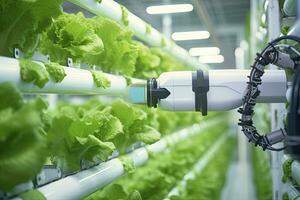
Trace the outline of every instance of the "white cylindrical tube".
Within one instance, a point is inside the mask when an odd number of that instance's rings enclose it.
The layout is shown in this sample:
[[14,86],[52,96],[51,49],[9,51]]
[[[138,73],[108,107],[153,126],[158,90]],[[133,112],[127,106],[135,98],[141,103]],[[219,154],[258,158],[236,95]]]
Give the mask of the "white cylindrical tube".
[[106,185],[110,183],[117,178],[124,174],[124,169],[122,164],[119,159],[114,159],[92,168],[67,177],[54,182],[44,186],[38,189],[48,200],[68,200],[81,199],[89,194]]
[[291,170],[292,174],[291,174],[294,180],[299,184],[300,184],[300,164],[299,162],[295,160],[296,161],[293,161],[291,168]]
[[[247,85],[248,77],[250,70],[208,70],[209,82],[209,90],[207,94],[207,105],[208,111],[225,111],[237,108],[242,105],[242,99]],[[171,93],[168,97],[159,101],[159,106],[163,109],[177,111],[195,111],[195,94],[192,90],[192,71],[181,71],[177,72],[171,72],[163,73],[157,80],[159,88],[165,88]],[[257,102],[266,103],[277,103],[286,101],[286,96],[287,84],[286,75],[283,70],[265,70],[265,74],[262,78],[262,85],[258,86],[261,92],[259,97],[257,98]]]
[[[21,80],[20,71],[20,65],[19,60],[13,58],[3,57],[0,56],[0,83],[9,81],[15,83],[22,92],[27,93],[44,93],[67,94],[101,94],[118,96],[125,95],[127,91],[127,83],[125,78],[121,76],[113,75],[104,73],[105,75],[111,83],[110,87],[105,89],[96,86],[94,82],[93,77],[90,71],[86,70],[68,67],[64,67],[66,75],[62,82],[56,83],[50,79],[42,89],[32,83],[27,83]],[[45,66],[40,62],[36,62],[43,67]]]
[[296,10],[297,4],[297,0],[285,0],[283,6],[282,11],[283,9],[284,14],[290,17],[292,16],[296,16]]

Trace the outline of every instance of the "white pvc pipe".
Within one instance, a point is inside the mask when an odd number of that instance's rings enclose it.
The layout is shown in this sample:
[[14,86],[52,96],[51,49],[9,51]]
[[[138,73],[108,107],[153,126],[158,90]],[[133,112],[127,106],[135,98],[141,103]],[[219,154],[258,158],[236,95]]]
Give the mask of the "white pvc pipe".
[[296,16],[296,9],[297,5],[296,4],[296,0],[285,0],[283,6],[282,11],[283,9],[284,14],[290,17],[291,16]]
[[[171,54],[175,58],[188,65],[197,69],[201,68],[202,69],[208,69],[208,66],[201,63],[195,58],[190,56],[188,52],[184,49],[180,47],[170,40],[164,37],[160,32],[153,28],[141,19],[135,15],[128,11],[128,19],[129,23],[127,27],[140,39],[146,43],[151,46],[158,47],[162,47],[162,49]],[[67,0],[87,10],[96,15],[100,15],[111,19],[123,25],[122,18],[122,11],[121,6],[116,2],[112,0],[102,0],[100,4],[97,0]],[[162,41],[165,41],[165,46],[162,46]]]
[[299,184],[300,184],[300,163],[298,161],[294,160],[291,166],[291,173],[292,171],[291,175],[294,180]]
[[132,159],[135,167],[141,166],[142,165],[147,162],[147,161],[149,157],[148,152],[146,148],[140,148],[138,149],[137,149],[130,153],[129,155]]
[[[125,78],[121,76],[113,75],[104,73],[105,75],[110,81],[112,85],[108,88],[104,89],[96,86],[93,79],[91,72],[87,70],[80,69],[68,67],[64,67],[66,75],[62,82],[56,83],[50,79],[48,83],[46,83],[44,87],[40,88],[32,83],[27,83],[21,80],[20,73],[20,69],[19,60],[12,58],[4,57],[0,56],[0,83],[8,81],[15,83],[22,92],[27,93],[45,93],[68,94],[95,94],[116,95],[118,96],[125,95],[127,91],[127,83]],[[43,67],[45,66],[40,62],[36,62]]]
[[292,35],[300,37],[300,22],[298,19],[296,22],[289,31],[287,35]]
[[[294,160],[293,161],[291,165],[291,176],[299,185],[300,183],[300,163],[298,161]],[[282,164],[289,159],[291,159],[291,157],[287,155],[284,155],[282,159]]]
[[[72,200],[81,199],[110,183],[124,174],[125,170],[121,161],[117,157],[92,168],[67,177],[54,182],[37,189],[46,197],[47,200]],[[143,165],[149,158],[147,148],[140,148],[128,154],[133,160],[134,165],[137,167]]]
[[[38,189],[46,198],[48,200],[78,200],[83,198],[101,188],[115,180],[124,174],[125,174],[125,170],[121,161],[117,157],[92,168],[64,178],[39,188]],[[140,148],[127,155],[132,158],[135,166],[136,167],[140,166],[147,162],[149,157],[148,152],[146,148]]]
[[158,153],[162,151],[167,148],[167,142],[165,140],[161,140],[151,145],[146,146],[147,150],[150,152],[154,153]]
[[46,197],[47,200],[70,200],[81,199],[87,195],[92,193],[99,188],[103,187],[122,175],[124,174],[124,169],[122,164],[119,159],[115,159],[108,161],[90,169],[82,171],[78,173],[59,180],[37,189]]
[[300,195],[298,190],[290,183],[288,183],[284,185],[287,193],[288,193],[288,195],[289,199],[296,200],[300,199],[299,198],[299,194]]

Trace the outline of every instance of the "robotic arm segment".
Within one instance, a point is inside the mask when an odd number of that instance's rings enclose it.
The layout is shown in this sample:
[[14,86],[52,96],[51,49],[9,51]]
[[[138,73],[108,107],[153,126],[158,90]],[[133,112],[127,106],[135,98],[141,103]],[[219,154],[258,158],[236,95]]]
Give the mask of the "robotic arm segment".
[[[173,111],[201,111],[204,115],[205,105],[207,105],[207,111],[226,111],[237,108],[242,105],[243,101],[242,101],[244,92],[247,86],[247,76],[250,71],[248,70],[209,70],[204,80],[197,85],[195,82],[196,78],[195,77],[196,72],[187,71],[169,72],[163,73],[156,81],[157,85],[154,85],[150,82],[148,82],[148,87],[147,96],[151,96],[152,90],[151,88],[160,88],[169,91],[169,95],[163,98],[160,98],[156,100],[150,99],[151,102],[157,102],[153,107],[159,105],[160,108]],[[287,83],[285,72],[282,70],[266,70],[261,87],[261,93],[258,99],[258,102],[270,103],[285,102],[286,95]],[[197,99],[197,94],[202,93],[202,97]],[[198,89],[192,86],[198,85]],[[148,105],[152,105],[151,104],[148,100]]]
[[249,141],[265,149],[274,150],[283,150],[273,148],[272,145],[281,141],[287,138],[285,130],[281,129],[270,133],[266,135],[260,135],[253,124],[252,120],[256,103],[278,103],[286,101],[287,82],[286,75],[284,70],[265,70],[265,66],[269,64],[273,64],[286,69],[295,69],[299,64],[300,54],[296,49],[284,44],[278,44],[283,40],[293,40],[300,44],[300,38],[293,36],[283,36],[274,40],[259,54],[258,53],[251,70],[209,70],[208,72],[198,71],[194,72],[188,71],[168,72],[161,74],[159,78],[155,79],[150,79],[147,83],[147,87],[139,85],[135,87],[134,84],[129,91],[129,98],[133,99],[136,103],[146,103],[151,107],[159,107],[166,110],[177,111],[200,111],[204,116],[209,111],[224,111],[242,107],[237,111],[242,114],[239,124]]

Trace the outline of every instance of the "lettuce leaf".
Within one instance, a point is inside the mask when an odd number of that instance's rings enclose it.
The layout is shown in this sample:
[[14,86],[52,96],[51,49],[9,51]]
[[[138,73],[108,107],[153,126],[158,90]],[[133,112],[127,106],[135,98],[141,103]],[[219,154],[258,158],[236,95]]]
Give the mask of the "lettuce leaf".
[[35,189],[32,189],[30,190],[20,194],[21,199],[24,200],[46,200],[46,198],[40,191]]
[[[47,108],[47,104],[40,98],[38,98],[33,101],[27,102],[20,105],[18,102],[21,101],[19,94],[18,100],[15,105],[12,104],[4,109],[0,110],[0,190],[9,191],[16,185],[33,179],[37,173],[41,170],[47,155],[47,142],[43,128],[42,112]],[[16,97],[19,92],[14,86],[11,86],[0,84],[0,88],[6,87],[14,90],[5,94],[0,94],[0,99],[11,99],[12,97]]]
[[13,48],[18,48],[27,54],[32,54],[36,48],[39,41],[39,33],[40,33],[51,24],[53,18],[57,17],[61,12],[60,6],[64,0],[53,0],[49,1],[45,0],[12,0],[14,1],[1,0],[0,3],[0,55],[9,56],[13,55]]
[[127,173],[133,173],[135,169],[134,163],[132,158],[130,156],[126,155],[122,156],[118,157],[118,158],[121,162],[124,168]]
[[134,74],[135,77],[156,77],[159,75],[156,71],[160,64],[161,60],[161,58],[151,52],[151,49],[139,42],[135,42],[135,43],[138,47],[138,56],[136,64],[136,70]]
[[43,35],[40,46],[40,50],[45,54],[49,54],[52,60],[61,64],[65,64],[68,57],[71,57],[75,63],[84,63],[97,66],[102,70],[106,72],[123,73],[121,74],[131,76],[135,69],[135,65],[138,54],[138,50],[136,46],[132,41],[132,37],[133,33],[123,28],[115,22],[109,19],[99,16],[91,18],[85,18],[82,13],[74,14],[67,14],[65,13],[58,17]]
[[141,141],[147,144],[151,144],[154,143],[159,140],[161,135],[160,134],[157,130],[147,125],[144,126],[146,127],[144,127],[142,132],[136,133],[135,132],[135,137],[134,135],[136,141]]
[[[273,191],[272,186],[272,175],[270,172],[270,162],[268,156],[268,155],[265,151],[261,151],[260,149],[253,146],[251,154],[252,154],[253,172],[253,179],[255,186],[257,199],[260,200],[271,200]],[[289,161],[285,163],[289,166]]]
[[[169,146],[168,151],[158,154],[154,154],[153,156],[146,165],[142,166],[132,174],[129,173],[118,180],[105,187],[86,198],[85,200],[102,199],[100,200],[113,199],[121,199],[128,200],[130,196],[134,199],[143,199],[160,200],[166,197],[168,193],[185,174],[190,171],[192,166],[201,158],[214,143],[216,137],[220,137],[221,131],[226,129],[226,121],[217,127],[213,127],[210,129],[205,131],[201,134],[195,135],[173,146]],[[231,156],[223,156],[225,155],[229,155],[229,151],[225,151],[218,156],[224,161],[231,160]],[[123,195],[117,198],[112,198],[113,193],[117,193],[119,190]],[[231,149],[234,147],[233,142],[228,142],[227,147],[228,145]],[[224,166],[224,170],[219,170],[223,172],[227,169]],[[221,160],[217,166],[220,167]],[[216,198],[207,198],[210,199],[218,199]]]
[[48,132],[48,137],[50,144],[52,156],[59,163],[63,163],[62,167],[67,171],[77,170],[80,169],[80,160],[87,160],[93,162],[100,160],[105,161],[112,153],[115,149],[115,145],[112,142],[117,136],[123,133],[123,127],[120,121],[115,117],[110,114],[110,108],[103,109],[100,105],[100,107],[84,108],[84,106],[78,107],[70,105],[65,105],[55,110],[52,126]]
[[44,63],[45,66],[48,72],[53,80],[58,83],[59,82],[63,81],[63,80],[66,75],[64,68],[64,67],[57,63],[52,62],[50,63]]
[[87,200],[127,200],[142,200],[142,198],[139,192],[137,191],[136,190],[130,193],[125,190],[124,186],[123,186],[119,184],[111,184],[113,185],[109,185],[103,192],[104,193],[99,193],[99,195],[92,195],[84,199]]
[[94,28],[94,29],[98,36],[102,39],[104,46],[104,50],[103,54],[99,57],[90,58],[93,59],[96,65],[100,66],[104,71],[111,72],[118,72],[122,74],[122,75],[126,75],[131,76],[135,69],[135,65],[138,54],[138,50],[136,46],[132,41],[133,33],[127,29],[123,29],[120,25],[113,21],[109,19],[99,16],[98,16],[91,19],[90,22]]
[[6,82],[1,84],[0,85],[0,111],[1,111],[7,108],[17,109],[21,107],[24,103],[23,99],[21,94],[16,87],[16,86],[8,82]]
[[20,71],[21,79],[26,82],[32,82],[40,88],[43,88],[45,84],[49,81],[49,74],[45,68],[39,64],[33,61],[24,59],[22,59],[18,62],[20,62]]
[[146,111],[145,113],[141,108],[135,107],[129,104],[122,100],[119,100],[112,103],[111,114],[115,116],[120,120],[123,125],[124,129],[124,134],[120,135],[114,140],[115,144],[121,153],[124,153],[127,147],[133,144],[138,141],[144,142],[148,144],[152,144],[160,139],[160,134],[153,128],[146,124],[149,124]]
[[59,63],[64,65],[69,57],[72,58],[75,63],[80,63],[95,64],[89,61],[89,57],[93,56],[98,57],[104,51],[103,43],[100,37],[96,34],[94,30],[89,24],[89,19],[85,18],[82,13],[74,14],[68,14],[64,13],[54,20],[52,24],[42,36],[41,43],[39,49],[45,54],[49,54],[52,60]]
[[111,111],[113,115],[117,117],[122,123],[124,127],[124,131],[131,131],[132,129],[136,130],[140,130],[146,122],[147,118],[147,114],[141,109],[137,107],[135,107],[128,103],[123,100],[120,100],[113,102]]
[[80,149],[79,152],[80,152],[79,157],[88,160],[93,161],[97,161],[97,159],[102,160],[102,161],[107,159],[110,155],[111,156],[115,148],[114,144],[111,142],[103,142],[99,139],[93,135],[88,135],[86,138],[76,137],[76,139],[80,144],[81,146],[75,148],[79,148]]
[[175,195],[170,198],[173,200],[185,200],[190,199],[188,200],[197,199],[201,200],[208,199],[220,199],[223,187],[224,187],[226,180],[227,171],[229,167],[231,160],[232,155],[234,151],[235,144],[233,139],[229,139],[221,146],[215,154],[213,158],[207,164],[204,168],[201,173],[195,174],[195,178],[187,180],[185,189],[180,189],[179,195]]
[[128,12],[127,8],[121,5],[120,8],[121,6],[122,16],[122,21],[125,26],[128,26],[129,22],[128,16]]
[[91,72],[95,83],[97,87],[100,87],[105,89],[110,87],[111,83],[109,79],[106,77],[104,73],[100,71],[92,70]]

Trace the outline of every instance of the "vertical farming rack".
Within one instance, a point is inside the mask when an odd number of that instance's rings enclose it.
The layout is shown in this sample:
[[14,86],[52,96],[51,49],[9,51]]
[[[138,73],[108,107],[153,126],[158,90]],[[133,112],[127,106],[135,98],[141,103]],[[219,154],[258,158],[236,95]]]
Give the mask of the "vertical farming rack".
[[[256,5],[255,12],[251,12],[251,32],[254,33],[251,37],[251,55],[253,59],[254,54],[262,48],[261,43],[265,44],[276,38],[283,35],[291,35],[300,36],[299,11],[299,1],[295,0],[287,0],[283,1],[277,0],[265,0],[263,1],[258,0],[251,2],[252,5]],[[271,152],[265,153],[269,160],[272,179],[272,200],[293,199],[297,199],[299,196],[299,179],[298,174],[300,174],[298,161],[291,159],[286,151],[282,151],[278,152]],[[272,104],[269,109],[270,114],[271,128],[272,131],[280,128],[286,127],[284,123],[287,117],[288,107],[283,103],[281,104]],[[276,69],[276,66],[271,65],[269,68]],[[277,147],[283,147],[282,143],[277,145]],[[287,94],[287,101],[290,102],[290,98]]]
[[[18,185],[11,193],[0,192],[0,198],[7,199],[23,199],[18,195],[29,189],[37,189],[47,200],[69,200],[80,199],[102,188],[126,173],[125,169],[117,154],[113,154],[108,160],[97,165],[83,169],[72,174],[64,175],[60,168],[56,166],[45,166],[35,179],[38,180],[34,183],[30,182]],[[0,56],[0,82],[13,82],[25,94],[46,94],[97,95],[126,97],[127,89],[127,81],[125,77],[121,75],[116,75],[107,73],[103,73],[106,78],[110,81],[111,85],[107,88],[101,88],[97,87],[90,71],[73,65],[70,59],[70,65],[64,67],[65,77],[62,81],[58,83],[52,80],[48,81],[43,88],[41,88],[32,83],[27,83],[22,80],[20,74],[21,68],[19,58],[22,58],[22,53],[16,48],[14,58],[8,57]],[[177,45],[172,41],[168,39],[148,24],[130,12],[126,10],[128,17],[127,27],[141,40],[150,46],[157,47],[168,53],[174,58],[196,69],[208,69],[208,66],[201,63],[195,58],[190,56],[187,51]],[[139,145],[135,146],[128,152],[128,156],[132,159],[135,167],[143,165],[149,158],[149,154],[159,153],[189,137],[203,132],[215,126],[224,119],[218,117],[192,126],[181,130],[170,135],[151,145]],[[96,0],[69,0],[69,1],[94,14],[104,16],[113,20],[124,26],[123,20],[123,14],[125,8],[114,1],[110,0],[94,1]],[[205,166],[207,162],[220,147],[227,137],[223,136],[207,153],[199,163]],[[44,69],[45,56],[38,53],[33,56],[33,61]],[[132,83],[145,82],[145,80],[131,78]]]

